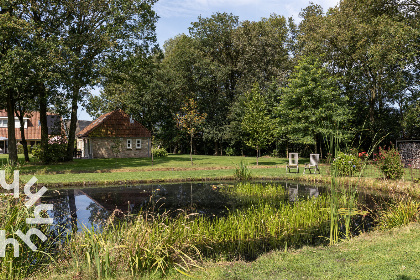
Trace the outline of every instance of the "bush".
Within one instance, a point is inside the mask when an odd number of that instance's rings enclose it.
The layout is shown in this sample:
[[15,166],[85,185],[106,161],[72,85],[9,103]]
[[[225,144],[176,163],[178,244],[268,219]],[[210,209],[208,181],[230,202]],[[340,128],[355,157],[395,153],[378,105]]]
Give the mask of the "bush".
[[65,143],[54,143],[50,144],[49,142],[48,146],[48,150],[46,154],[47,160],[43,159],[44,154],[43,156],[42,150],[40,145],[36,145],[32,147],[32,153],[33,157],[39,160],[49,162],[57,162],[64,161],[64,160],[66,156],[67,148],[67,144]]
[[167,157],[168,155],[168,153],[165,148],[153,148],[152,151],[153,157],[157,158],[162,157]]
[[336,176],[351,176],[356,172],[360,172],[362,164],[361,165],[361,160],[356,156],[352,154],[347,154],[340,152],[338,152],[336,157],[333,162],[331,166],[332,170],[332,174],[334,171]]
[[379,146],[379,154],[376,160],[377,163],[380,169],[383,173],[387,179],[401,179],[404,174],[403,164],[402,164],[400,156],[397,150],[392,147],[393,148],[388,148],[388,150],[383,149]]
[[[22,144],[18,144],[17,147],[17,153],[20,154],[24,154],[24,149]],[[32,151],[32,147],[29,145],[27,145],[29,155]]]
[[234,156],[235,154],[234,149],[231,147],[227,147],[225,150],[225,155],[228,156]]

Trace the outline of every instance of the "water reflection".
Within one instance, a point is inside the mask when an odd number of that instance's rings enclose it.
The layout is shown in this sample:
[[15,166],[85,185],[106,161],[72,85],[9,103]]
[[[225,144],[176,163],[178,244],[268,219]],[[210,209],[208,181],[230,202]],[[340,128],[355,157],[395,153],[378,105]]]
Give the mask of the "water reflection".
[[[178,183],[172,184],[106,187],[60,190],[47,192],[48,196],[43,196],[43,203],[54,203],[54,210],[49,213],[54,219],[55,224],[68,231],[79,231],[84,227],[100,227],[112,213],[123,214],[136,213],[142,209],[157,212],[171,211],[175,213],[179,210],[211,216],[217,216],[224,215],[230,209],[235,209],[240,202],[220,190],[224,184],[206,183]],[[299,199],[320,195],[320,191],[318,187],[286,182],[271,183],[288,190],[288,195],[285,199],[293,202]]]
[[[294,202],[298,200],[300,196],[301,197],[306,197],[304,198],[311,197],[318,197],[320,193],[319,192],[319,188],[300,184],[296,183],[291,183],[285,182],[285,186],[288,190],[289,200],[290,202]],[[299,185],[301,185],[301,187],[299,190]]]

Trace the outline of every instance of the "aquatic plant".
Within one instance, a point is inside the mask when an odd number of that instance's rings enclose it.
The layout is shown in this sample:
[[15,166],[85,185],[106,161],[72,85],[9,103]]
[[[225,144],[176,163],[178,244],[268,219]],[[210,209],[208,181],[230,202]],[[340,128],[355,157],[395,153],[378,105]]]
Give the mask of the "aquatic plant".
[[420,221],[420,202],[413,200],[409,198],[407,199],[401,200],[396,203],[392,204],[380,213],[377,220],[378,224],[377,229],[390,229],[396,227],[402,226],[412,222]]
[[[286,201],[275,203],[268,202],[263,198],[274,195],[276,187],[268,185],[269,192],[262,195],[249,206],[245,208],[229,210],[226,216],[218,217],[208,217],[194,213],[189,214],[182,212],[174,219],[172,213],[154,214],[147,212],[142,212],[135,216],[116,223],[110,221],[108,226],[100,232],[95,230],[85,229],[74,238],[70,240],[67,248],[71,253],[74,267],[82,274],[88,274],[94,277],[111,277],[117,269],[126,267],[128,272],[133,275],[140,274],[151,270],[165,272],[169,267],[174,267],[183,273],[188,273],[190,268],[199,266],[199,261],[204,258],[233,260],[231,259],[252,259],[269,250],[290,247],[296,247],[306,244],[322,243],[326,240],[320,236],[327,236],[329,215],[328,206],[330,202],[330,196],[322,196],[290,203]],[[245,183],[235,191],[239,193],[255,195]],[[284,190],[277,189],[278,196],[284,194]],[[225,190],[230,193],[234,190]]]
[[239,166],[238,165],[235,169],[235,174],[234,172],[235,179],[240,180],[247,180],[251,179],[251,173],[247,165],[241,160]]

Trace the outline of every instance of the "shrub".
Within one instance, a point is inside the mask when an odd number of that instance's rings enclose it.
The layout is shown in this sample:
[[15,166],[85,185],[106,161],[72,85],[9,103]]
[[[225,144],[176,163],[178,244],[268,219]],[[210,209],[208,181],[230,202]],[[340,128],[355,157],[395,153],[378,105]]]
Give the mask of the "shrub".
[[376,161],[380,169],[383,173],[386,178],[389,179],[401,179],[404,174],[403,164],[402,164],[400,156],[398,152],[395,148],[391,147],[386,150],[379,147],[379,153],[377,158]]
[[234,149],[231,147],[227,147],[225,150],[225,155],[228,156],[234,156],[235,154]]
[[42,152],[42,149],[40,145],[36,145],[32,147],[32,153],[33,157],[39,160],[40,160],[48,162],[59,162],[64,160],[66,156],[67,148],[67,144],[65,143],[54,143],[50,144],[49,142],[48,146],[48,150],[46,154],[47,159],[45,160],[42,157],[44,156]]
[[152,151],[153,157],[157,158],[162,157],[167,157],[168,155],[168,153],[165,148],[153,148]]
[[251,179],[251,173],[248,167],[244,163],[242,160],[241,161],[238,167],[236,167],[234,175],[237,180],[247,180]]
[[[20,154],[24,154],[24,150],[23,145],[19,144],[17,146],[17,153]],[[28,153],[31,153],[32,151],[32,147],[29,145],[27,145],[28,151]]]
[[360,172],[362,164],[361,165],[361,161],[356,155],[350,154],[346,154],[342,152],[338,152],[336,157],[333,162],[331,166],[332,170],[332,172],[335,172],[335,175],[340,176],[351,176],[356,172]]

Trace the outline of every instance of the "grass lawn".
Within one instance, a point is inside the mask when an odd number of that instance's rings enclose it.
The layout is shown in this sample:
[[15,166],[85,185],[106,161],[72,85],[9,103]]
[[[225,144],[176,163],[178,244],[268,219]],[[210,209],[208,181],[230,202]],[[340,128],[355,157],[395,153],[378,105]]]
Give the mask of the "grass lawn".
[[[263,254],[254,261],[250,262],[241,261],[225,262],[202,261],[201,267],[188,272],[188,276],[181,274],[174,269],[170,269],[165,276],[161,273],[152,273],[145,275],[132,277],[129,273],[121,271],[113,279],[223,279],[315,279],[392,279],[411,280],[420,279],[420,223],[413,223],[407,226],[390,230],[365,233],[348,241],[344,241],[334,246],[308,246],[298,249],[290,249],[286,251],[274,251]],[[56,271],[52,269],[45,273],[35,275],[33,279],[49,280],[54,279],[89,279],[72,270],[62,271]]]
[[[170,155],[164,158],[155,158],[152,166],[151,158],[93,159],[76,159],[71,162],[58,163],[47,165],[42,165],[35,162],[24,163],[23,155],[19,155],[21,177],[25,182],[35,175],[39,184],[50,186],[96,184],[117,184],[171,181],[224,180],[234,179],[235,170],[242,162],[251,170],[251,174],[254,179],[297,179],[307,181],[315,181],[328,182],[329,166],[320,164],[322,175],[302,175],[304,164],[310,161],[306,158],[299,158],[300,170],[299,174],[293,173],[287,173],[285,167],[289,159],[283,158],[261,157],[257,166],[255,157],[197,155],[193,156],[193,166],[191,164],[189,155]],[[363,173],[363,177],[370,178],[382,178],[381,172],[373,165],[367,165]],[[404,179],[409,181],[413,178],[420,178],[420,170],[416,170],[412,173],[407,169]],[[7,155],[0,155],[0,162],[7,163]]]
[[204,270],[196,270],[193,274],[194,278],[201,279],[420,279],[420,223],[414,223],[405,227],[382,232],[378,231],[364,234],[334,246],[324,247],[305,247],[301,249],[287,252],[273,252],[265,254],[253,262],[206,263]]

